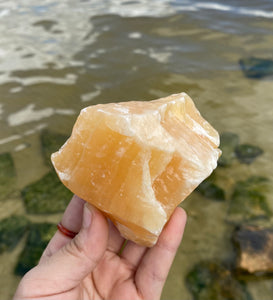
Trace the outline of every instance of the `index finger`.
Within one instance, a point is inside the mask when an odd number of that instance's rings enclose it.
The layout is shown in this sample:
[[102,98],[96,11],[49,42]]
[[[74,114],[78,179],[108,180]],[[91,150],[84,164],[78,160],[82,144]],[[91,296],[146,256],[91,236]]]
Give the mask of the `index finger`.
[[136,286],[144,299],[160,299],[160,295],[176,253],[181,241],[183,235],[187,217],[185,211],[179,207],[175,209],[175,210],[169,221],[163,230],[155,246],[149,249],[144,256],[135,275]]
[[[83,209],[85,202],[84,200],[75,195],[72,198],[65,211],[61,222],[64,227],[69,230],[73,232],[79,232],[81,228],[82,222]],[[71,240],[72,239],[62,234],[58,229],[55,234],[47,246],[41,258],[40,263],[46,257],[50,256],[56,252]]]

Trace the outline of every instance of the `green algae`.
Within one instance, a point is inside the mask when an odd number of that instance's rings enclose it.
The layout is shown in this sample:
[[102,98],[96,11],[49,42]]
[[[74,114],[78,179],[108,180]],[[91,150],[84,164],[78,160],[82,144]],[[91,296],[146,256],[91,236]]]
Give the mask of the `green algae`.
[[235,148],[238,146],[239,142],[239,137],[237,134],[230,132],[223,132],[220,136],[220,147],[222,151],[222,155],[220,157],[218,161],[219,166],[224,166],[222,167],[230,166],[232,163],[235,157]]
[[54,171],[50,171],[44,176],[36,182],[30,184],[23,189],[21,193],[27,213],[38,214],[55,213],[64,211],[70,200],[72,196],[72,194],[60,181],[58,177]]
[[26,244],[24,248],[19,257],[18,262],[16,266],[14,271],[16,275],[20,275],[22,276],[33,267],[38,264],[40,258],[45,248],[52,237],[56,231],[56,225],[48,223],[43,223],[39,224],[32,224],[30,228],[29,234],[27,238]]
[[12,156],[10,153],[4,153],[0,154],[0,200],[4,199],[10,195],[14,190],[15,189],[15,185],[16,175],[15,168]]
[[221,188],[218,186],[208,178],[209,179],[204,180],[197,188],[196,191],[197,191],[205,197],[208,198],[218,201],[224,201],[225,199],[225,191]]
[[266,194],[269,189],[269,181],[267,178],[260,176],[250,176],[247,180],[243,181],[238,181],[235,185],[233,193],[230,200],[230,204],[228,214],[228,220],[237,223],[259,219],[268,219],[271,217],[272,213],[268,204]]
[[67,135],[62,134],[45,129],[41,133],[40,138],[42,150],[42,153],[46,164],[52,167],[51,159],[50,158],[52,153],[56,152],[60,147],[64,144],[68,137]]
[[220,264],[214,262],[206,261],[196,264],[186,277],[186,283],[193,296],[194,300],[251,300],[250,296],[243,284],[241,283],[234,277],[229,269]]
[[225,167],[230,166],[231,166],[234,159],[235,158],[236,158],[242,163],[246,164],[250,164],[259,156],[263,154],[263,150],[260,147],[249,144],[239,144],[239,137],[237,134],[230,132],[225,132],[220,135],[220,147],[222,151],[222,155],[220,157],[218,161],[219,166]]
[[246,164],[250,164],[259,156],[263,154],[263,150],[260,147],[248,144],[240,144],[242,145],[238,145],[235,149],[235,153],[237,157],[240,162]]
[[15,215],[13,215],[0,221],[0,254],[6,251],[10,251],[16,247],[16,246],[25,233],[29,223],[27,219],[23,216]]
[[252,57],[248,57],[248,58],[241,59],[240,58],[239,63],[243,72],[246,77],[251,78],[260,79],[264,77],[273,75],[273,60],[269,59]]

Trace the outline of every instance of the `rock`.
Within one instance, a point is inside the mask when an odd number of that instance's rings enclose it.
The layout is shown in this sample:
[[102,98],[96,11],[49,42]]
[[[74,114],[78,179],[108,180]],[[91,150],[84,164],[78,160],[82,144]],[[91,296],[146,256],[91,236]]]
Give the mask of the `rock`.
[[188,94],[182,93],[149,102],[145,101],[102,104],[88,107],[82,110],[74,126],[71,137],[61,149],[52,155],[52,161],[59,177],[62,181],[71,191],[103,211],[114,223],[124,237],[142,245],[151,246],[155,244],[160,233],[176,206],[190,194],[213,170],[217,164],[217,160],[221,152],[218,148],[219,142],[219,136],[217,132],[208,122],[203,119]]
[[243,226],[236,230],[233,239],[237,248],[237,268],[244,271],[251,273],[273,273],[273,228],[263,228],[255,226]]
[[239,63],[243,72],[246,77],[259,79],[268,76],[272,76],[273,74],[273,60],[269,59],[258,58],[252,57],[248,57],[250,58],[241,59],[240,58]]
[[38,264],[40,258],[45,248],[52,237],[56,231],[56,224],[42,223],[40,224],[32,224],[25,246],[19,257],[18,262],[16,266],[14,271],[16,275],[20,275],[22,276],[33,267]]
[[239,137],[237,134],[229,132],[225,132],[220,135],[220,145],[222,152],[222,154],[218,161],[219,165],[225,167],[225,166],[229,166],[231,165],[233,160],[235,157],[235,148],[238,146],[239,142]]
[[197,187],[196,191],[197,191],[203,195],[205,197],[210,198],[217,201],[224,201],[225,199],[225,191],[210,180],[210,176],[209,178],[205,180]]
[[259,156],[264,153],[263,152],[263,151],[260,147],[251,145],[249,144],[240,144],[242,145],[238,145],[235,149],[235,153],[238,159],[241,163],[250,164]]
[[36,214],[40,214],[55,213],[64,211],[72,196],[72,193],[62,185],[54,171],[51,171],[43,177],[37,181],[27,186],[23,189],[21,193],[26,209],[27,213]]
[[245,287],[237,280],[233,277],[230,270],[221,265],[214,262],[208,262],[199,263],[190,271],[186,278],[186,283],[189,289],[193,295],[194,300],[251,300],[250,296]]
[[24,216],[14,215],[0,221],[0,254],[4,252],[5,251],[11,251],[18,243],[25,233],[29,222],[28,221]]
[[51,159],[50,158],[52,153],[56,151],[61,147],[68,137],[69,136],[65,135],[45,129],[41,132],[41,133],[40,137],[42,150],[42,153],[44,157],[45,163],[51,167],[52,167]]
[[270,187],[270,183],[268,179],[264,177],[256,176],[252,176],[244,181],[240,181],[235,184],[234,190],[230,200],[229,213],[228,219],[233,222],[238,223],[242,223],[242,222],[260,219],[268,219],[271,217],[272,213],[268,205],[266,195]]
[[3,153],[1,154],[0,155],[0,200],[4,199],[10,195],[15,189],[15,185],[16,175],[14,163],[12,157],[10,153]]
[[52,27],[53,27],[58,24],[56,21],[50,20],[40,20],[42,21],[38,21],[34,23],[33,22],[33,26],[41,27],[45,30],[47,31],[51,31]]

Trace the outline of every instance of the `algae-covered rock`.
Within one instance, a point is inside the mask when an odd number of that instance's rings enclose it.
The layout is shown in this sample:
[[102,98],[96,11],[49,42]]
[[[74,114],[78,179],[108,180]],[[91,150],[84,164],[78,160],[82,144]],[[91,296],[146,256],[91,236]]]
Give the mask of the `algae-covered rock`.
[[13,159],[10,153],[4,153],[0,154],[0,199],[4,199],[14,190],[15,186],[15,182],[16,174]]
[[197,188],[196,190],[204,196],[211,199],[219,201],[224,201],[225,199],[225,193],[223,189],[218,186],[214,183],[208,178],[209,179],[204,180]]
[[25,187],[22,191],[22,196],[26,209],[28,213],[37,214],[41,214],[61,212],[65,209],[73,194],[66,188],[63,185],[54,171],[51,171],[43,177],[37,181]]
[[263,154],[263,150],[260,147],[248,144],[239,144],[239,137],[237,134],[229,132],[225,132],[220,135],[220,147],[222,151],[222,154],[218,161],[219,166],[224,166],[222,167],[230,166],[232,163],[235,157],[242,163],[249,164],[253,162],[256,158],[262,154]]
[[246,289],[241,283],[232,276],[230,270],[221,265],[214,262],[201,262],[194,267],[189,273],[186,278],[186,282],[189,289],[193,295],[194,300],[252,300]]
[[15,274],[23,276],[23,275],[37,264],[43,252],[49,241],[56,231],[56,225],[48,223],[42,223],[40,224],[32,224],[25,246],[19,257],[18,262],[15,268]]
[[263,150],[260,147],[251,145],[249,144],[240,144],[242,145],[238,145],[235,150],[235,153],[238,159],[241,163],[250,164],[259,156],[262,154],[263,154]]
[[264,177],[256,176],[252,176],[244,181],[240,181],[235,184],[234,190],[230,200],[229,213],[228,219],[236,223],[240,223],[244,221],[249,221],[259,219],[268,219],[272,215],[271,211],[267,202],[266,193],[268,192],[270,184],[268,179]]
[[240,58],[239,63],[243,72],[246,77],[259,79],[264,77],[273,75],[273,60],[269,59],[250,57],[248,58],[241,59]]
[[52,164],[50,158],[51,154],[57,151],[64,143],[67,140],[68,136],[66,135],[51,131],[47,129],[46,129],[41,132],[40,140],[41,140],[42,153],[44,157],[45,161],[46,164],[52,166]]
[[9,251],[13,249],[17,244],[23,236],[26,231],[28,225],[28,221],[24,216],[14,215],[0,221],[0,254],[5,251]]
[[235,148],[238,146],[239,142],[239,137],[237,134],[229,132],[225,132],[220,135],[220,147],[222,151],[222,154],[218,161],[219,166],[229,166],[231,165],[233,160],[235,157]]
[[273,273],[273,228],[263,228],[255,226],[242,226],[235,231],[233,239],[237,249],[237,268],[250,273]]

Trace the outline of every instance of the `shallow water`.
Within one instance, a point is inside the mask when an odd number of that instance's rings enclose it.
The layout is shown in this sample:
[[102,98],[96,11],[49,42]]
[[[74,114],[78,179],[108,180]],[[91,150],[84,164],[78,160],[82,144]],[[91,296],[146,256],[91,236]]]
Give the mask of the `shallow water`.
[[[0,6],[0,153],[11,152],[16,168],[16,192],[0,203],[0,219],[15,213],[26,215],[19,191],[28,184],[42,177],[48,170],[42,157],[39,136],[42,129],[47,128],[68,135],[81,108],[92,104],[131,100],[148,100],[174,93],[185,91],[192,97],[202,114],[219,132],[230,131],[238,134],[242,143],[249,143],[260,146],[265,152],[251,164],[245,165],[235,161],[231,167],[219,170],[219,182],[230,194],[235,181],[244,179],[251,175],[263,175],[273,182],[272,160],[273,146],[273,97],[272,78],[268,77],[261,80],[246,78],[242,72],[238,63],[239,59],[252,56],[273,59],[272,51],[273,39],[272,31],[273,5],[272,0],[254,1],[200,1],[145,1],[78,1],[45,1],[41,4],[33,1],[1,1]],[[163,299],[193,299],[184,282],[185,276],[194,264],[202,260],[232,260],[234,254],[230,239],[233,227],[226,220],[228,202],[214,202],[194,192],[182,205],[187,210],[189,217],[184,239],[163,292]],[[13,275],[13,268],[25,241],[21,242],[12,252],[0,255],[0,299],[7,299],[12,295],[19,278]],[[253,299],[272,300],[273,280],[268,279],[252,280],[246,283]],[[34,222],[48,221],[57,222],[61,214],[39,216],[26,214]],[[268,203],[273,208],[273,195],[268,194]]]

